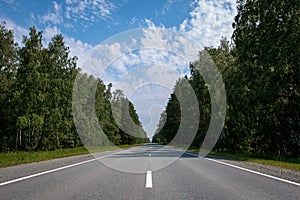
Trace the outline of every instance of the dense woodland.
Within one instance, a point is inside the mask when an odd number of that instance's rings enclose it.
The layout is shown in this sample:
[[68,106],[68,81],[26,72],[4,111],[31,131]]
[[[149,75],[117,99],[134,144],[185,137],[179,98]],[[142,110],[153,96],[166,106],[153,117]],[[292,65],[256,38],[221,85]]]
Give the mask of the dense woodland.
[[[107,86],[99,79],[97,79],[92,76],[82,73],[76,64],[78,58],[69,56],[69,48],[65,46],[62,34],[54,37],[47,47],[43,46],[42,32],[38,32],[33,26],[29,31],[29,36],[24,36],[22,47],[15,43],[14,38],[13,31],[5,28],[5,23],[0,24],[0,49],[1,53],[0,64],[0,151],[5,152],[15,150],[53,150],[59,148],[67,148],[76,147],[82,145],[81,139],[74,125],[72,107],[72,96],[73,86],[76,76],[80,74],[79,78],[83,86],[92,82],[97,83],[95,99],[95,109],[99,124],[107,138],[114,144],[127,144],[140,143],[149,141],[142,127],[132,103],[122,95],[122,91],[118,90],[114,92],[111,91],[111,83]],[[102,142],[101,138],[97,138],[97,133],[94,133],[89,130],[84,130],[87,132],[80,132],[84,136],[88,135],[90,142],[84,144],[93,146],[102,145],[109,145]],[[122,121],[117,125],[113,118],[112,114],[111,103],[118,104],[120,108],[116,111]],[[86,114],[87,110],[83,107],[80,107],[80,113]],[[137,138],[126,133],[136,132]],[[81,101],[88,101],[91,100],[82,96]],[[132,119],[136,126],[127,122]],[[89,94],[90,91],[82,91],[83,94]],[[86,90],[87,87],[83,87],[82,90]],[[84,104],[88,102],[81,102]]]
[[[219,48],[209,47],[199,53],[199,60],[190,63],[190,75],[178,80],[164,112],[163,112],[153,141],[167,144],[174,138],[182,120],[194,120],[192,119],[182,119],[180,107],[182,99],[174,94],[185,96],[185,85],[188,80],[196,93],[199,105],[200,115],[198,130],[192,145],[197,147],[201,146],[211,119],[211,102],[207,84],[197,70],[202,67],[205,52],[209,53],[221,73],[226,87],[227,105],[227,110],[224,128],[215,149],[268,155],[300,157],[300,0],[238,0],[238,13],[234,20],[232,40],[222,39]],[[69,56],[69,49],[65,46],[62,35],[55,36],[46,48],[43,44],[42,33],[37,31],[34,27],[30,28],[29,36],[24,36],[23,45],[19,46],[14,41],[13,31],[6,29],[5,24],[1,24],[0,29],[0,131],[0,151],[25,150],[50,150],[59,148],[74,147],[82,145],[82,137],[87,145],[106,145],[97,132],[89,129],[89,110],[81,106],[75,107],[80,119],[87,129],[76,130],[73,119],[72,104],[72,96],[73,86],[76,76],[81,83],[87,87],[79,88],[84,95],[79,103],[83,105],[91,101],[89,86],[97,82],[95,101],[95,109],[99,124],[107,137],[113,144],[129,144],[147,142],[146,134],[142,128],[133,105],[120,91],[111,91],[112,86],[104,84],[101,80],[89,75],[82,73],[76,65],[78,58]],[[126,134],[133,131],[137,137]],[[113,111],[111,105],[117,109]]]
[[[215,148],[217,150],[229,150],[235,152],[252,153],[265,155],[299,157],[300,153],[300,0],[294,0],[246,0],[238,0],[238,13],[233,24],[234,31],[231,43],[223,38],[219,47],[205,49],[212,57],[222,75],[226,87],[227,103],[227,111],[224,129]],[[210,99],[206,83],[196,69],[201,67],[204,51],[199,53],[199,60],[190,64],[191,73],[190,77],[184,77],[178,81],[170,98],[165,111],[161,115],[160,123],[153,141],[158,142],[169,143],[174,137],[181,121],[180,102],[174,92],[181,89],[182,82],[188,80],[194,89],[199,102],[200,118],[198,131],[192,145],[200,147],[202,143],[209,125],[211,108]]]

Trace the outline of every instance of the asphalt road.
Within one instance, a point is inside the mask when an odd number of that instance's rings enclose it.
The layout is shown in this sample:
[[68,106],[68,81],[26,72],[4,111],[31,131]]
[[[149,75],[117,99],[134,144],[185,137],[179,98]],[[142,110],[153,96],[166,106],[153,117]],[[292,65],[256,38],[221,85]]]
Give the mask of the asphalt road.
[[146,144],[141,146],[109,154],[103,155],[98,158],[74,165],[41,174],[34,175],[19,181],[14,179],[11,183],[5,182],[0,183],[0,199],[73,199],[131,199],[186,199],[253,199],[258,200],[265,199],[300,200],[300,188],[299,186],[224,165],[171,148],[153,144]]

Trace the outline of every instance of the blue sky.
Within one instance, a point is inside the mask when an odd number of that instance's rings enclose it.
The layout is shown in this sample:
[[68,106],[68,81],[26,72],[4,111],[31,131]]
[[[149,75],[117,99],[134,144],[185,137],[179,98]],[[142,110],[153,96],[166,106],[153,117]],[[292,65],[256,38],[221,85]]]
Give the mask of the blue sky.
[[[98,53],[104,49],[110,55],[119,55],[122,44],[116,40],[113,44],[101,44],[106,40],[117,34],[137,28],[157,28],[175,31],[189,39],[195,44],[201,48],[205,46],[217,46],[222,36],[230,38],[233,31],[231,25],[236,14],[236,5],[235,0],[81,0],[65,0],[61,1],[31,0],[22,1],[12,0],[0,0],[0,21],[6,21],[7,27],[14,30],[16,41],[21,45],[22,35],[28,35],[29,27],[34,25],[38,30],[42,30],[45,44],[49,42],[54,35],[61,33],[65,39],[66,45],[70,47],[71,55],[75,55],[79,58],[78,65],[86,72],[99,76],[99,68],[95,67],[97,61],[90,62],[85,66],[86,58],[98,49]],[[107,72],[104,78],[116,85],[126,87],[121,89],[128,90],[128,84],[121,83],[120,79],[128,81],[125,76],[133,77],[130,73],[135,75],[134,81],[139,77],[139,83],[143,83],[140,79],[147,76],[152,81],[150,85],[141,85],[135,92],[131,92],[129,97],[135,105],[142,122],[149,136],[153,135],[160,113],[166,104],[172,89],[171,85],[188,70],[184,69],[185,64],[178,64],[180,59],[173,58],[171,53],[165,56],[172,57],[173,62],[165,59],[162,64],[162,57],[158,57],[162,52],[140,51],[142,52],[132,52],[124,56],[111,65],[106,71],[111,73],[111,78]],[[141,59],[145,53],[158,55],[150,57],[159,59],[159,65],[167,65],[168,67],[158,73],[152,71],[160,69],[153,63],[145,64]],[[165,38],[159,38],[162,34],[151,33],[152,41],[148,42],[159,41],[164,44]],[[143,70],[132,70],[131,64],[135,66],[144,66]],[[166,80],[162,85],[159,80]],[[196,52],[202,49],[191,49]],[[119,80],[114,78],[120,76]],[[129,62],[135,60],[137,62]]]
[[47,1],[28,0],[24,1],[10,0],[3,0],[0,4],[1,15],[2,20],[11,20],[17,25],[27,28],[34,25],[43,30],[47,27],[53,29],[57,28],[59,32],[80,40],[84,43],[95,45],[101,42],[110,36],[129,29],[148,26],[147,19],[156,24],[163,24],[167,27],[171,27],[176,26],[182,22],[189,14],[193,6],[191,1],[181,0],[183,1],[175,0],[170,1],[154,0],[115,0],[111,1],[105,0],[83,0]]

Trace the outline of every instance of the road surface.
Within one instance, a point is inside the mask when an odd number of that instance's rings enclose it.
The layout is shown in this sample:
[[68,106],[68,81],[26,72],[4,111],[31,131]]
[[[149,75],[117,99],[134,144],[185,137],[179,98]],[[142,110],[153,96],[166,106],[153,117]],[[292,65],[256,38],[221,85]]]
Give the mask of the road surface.
[[179,150],[172,148],[154,144],[146,144],[137,147],[101,156],[96,159],[89,160],[84,162],[36,174],[32,173],[32,176],[14,179],[0,183],[0,199],[26,199],[30,200],[41,199],[76,199],[80,200],[85,199],[128,199],[132,200],[137,199],[182,199],[186,200],[191,199],[249,199],[258,200],[265,199],[300,200],[300,187],[296,185],[228,166],[207,159],[201,158],[189,153],[184,153]]

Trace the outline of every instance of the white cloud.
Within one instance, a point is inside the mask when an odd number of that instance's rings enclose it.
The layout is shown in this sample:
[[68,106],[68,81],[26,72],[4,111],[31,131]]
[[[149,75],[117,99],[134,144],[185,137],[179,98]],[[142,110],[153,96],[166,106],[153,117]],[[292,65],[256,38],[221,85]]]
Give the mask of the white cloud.
[[161,12],[162,15],[167,14],[171,8],[173,4],[178,3],[185,1],[186,0],[166,0],[168,1],[164,4],[162,9]]
[[[91,54],[93,48],[94,48],[91,44],[85,43],[80,40],[77,40],[73,38],[66,35],[62,35],[64,36],[65,44],[67,46],[70,48],[70,56],[77,56],[78,58],[77,66],[81,68],[84,67],[83,64],[88,56]],[[21,47],[23,46],[22,39],[23,41],[23,36],[27,36],[29,32],[29,28],[26,28],[22,26],[18,25],[13,21],[8,19],[3,19],[6,23],[5,28],[13,30],[14,34],[14,39]],[[60,29],[56,26],[52,26],[48,25],[45,29],[43,29],[44,46],[47,46],[48,44],[54,36],[61,33]],[[82,69],[84,70],[82,71],[92,74],[95,72],[92,67],[87,67]],[[97,62],[94,62],[95,66],[97,66]],[[40,30],[37,28],[36,26],[37,30]]]
[[55,26],[51,27],[49,24],[44,30],[43,33],[43,37],[46,41],[46,43],[47,43],[55,36],[61,33],[60,29]]
[[44,23],[50,22],[51,23],[56,25],[57,24],[62,24],[63,20],[62,13],[62,5],[57,3],[57,2],[54,1],[53,3],[53,7],[54,9],[52,10],[48,10],[47,14],[46,14],[42,16],[41,17],[41,22]]
[[151,28],[155,28],[156,27],[154,23],[149,19],[148,20],[146,17],[145,22],[147,25],[147,26]]
[[130,21],[130,23],[131,25],[135,24],[138,20],[136,17],[132,17]]
[[121,57],[117,58],[117,60],[112,63],[116,70],[117,70],[122,73],[124,73],[128,71],[128,67],[133,66],[140,62],[140,60],[139,56],[133,53],[129,53],[127,54],[123,54]]
[[171,5],[173,2],[173,0],[168,0],[167,3],[165,3],[163,7],[162,14],[166,14],[169,10]]
[[15,0],[3,0],[8,4],[14,4],[15,2]]
[[148,22],[149,29],[145,29],[144,32],[144,36],[142,40],[142,43],[143,47],[148,47],[146,48],[153,47],[163,49],[165,49],[167,46],[167,40],[163,37],[164,33],[164,29],[160,29],[156,28],[154,24],[152,22]]
[[15,42],[16,42],[20,45],[18,46],[22,46],[23,37],[24,35],[28,35],[29,31],[30,30],[26,28],[18,25],[14,22],[8,19],[3,20],[6,22],[6,28],[9,29],[13,30],[14,34],[14,38]]
[[110,18],[111,14],[111,12],[117,7],[113,3],[108,0],[87,0],[83,1],[79,0],[66,0],[66,4],[64,16],[69,20],[73,21],[74,22],[79,22],[77,21],[82,20],[85,22],[80,22],[82,27],[83,25],[87,26],[84,28],[88,28],[91,24],[92,25],[96,22]]
[[166,51],[173,52],[173,53],[178,55],[179,56],[183,56],[183,58],[189,61],[194,61],[197,57],[198,51],[202,48],[199,44],[182,33],[178,33],[175,28],[169,29],[162,27],[155,27],[155,24],[154,27],[150,27],[146,29],[144,29],[144,37],[143,37],[141,42],[143,47],[148,48],[160,49]]
[[[105,83],[113,82],[114,88],[122,88],[129,98],[133,92],[149,83],[158,83],[162,86],[171,90],[162,92],[162,98],[167,98],[177,79],[182,76],[187,72],[188,62],[194,59],[200,49],[205,46],[218,46],[222,36],[229,38],[232,33],[231,25],[234,17],[236,15],[235,0],[229,0],[225,2],[220,0],[212,1],[204,0],[200,0],[193,4],[194,8],[190,13],[190,16],[183,21],[178,27],[167,29],[162,25],[157,26],[149,19],[144,20],[149,28],[144,30],[142,39],[133,37],[130,42],[132,46],[143,48],[145,49],[139,53],[133,52],[125,53],[130,50],[129,44],[124,44],[117,39],[111,43],[101,44],[94,48],[93,46],[82,42],[73,38],[65,37],[67,46],[70,46],[71,54],[79,57],[78,64],[86,72],[102,78],[101,76],[109,65],[114,76],[106,76]],[[66,11],[64,16],[75,22],[83,19],[88,26],[99,20],[108,19],[114,6],[109,9],[105,6],[106,0],[93,1],[87,0],[82,2],[78,0],[66,0],[67,6]],[[150,105],[146,101],[154,100],[157,96],[142,95],[135,98],[139,110],[151,112]],[[154,131],[159,118],[151,115],[152,120],[147,130],[152,132]],[[87,6],[92,5],[96,7],[90,12]],[[48,30],[49,34],[55,31],[54,27]],[[137,18],[132,18],[132,23],[136,23]],[[178,31],[171,35],[171,30]],[[135,66],[140,64],[140,68]]]
[[19,2],[15,0],[3,0],[7,5],[9,8],[15,11],[17,11],[17,10],[20,6],[20,2]]
[[64,38],[66,46],[68,46],[70,49],[70,55],[72,56],[76,56],[78,57],[78,61],[77,63],[78,67],[82,68],[84,72],[87,72],[93,74],[94,71],[91,68],[91,66],[84,66],[84,63],[89,55],[91,54],[93,47],[93,46],[87,43],[82,42],[81,40],[77,40],[71,37],[65,36]]
[[[231,26],[237,11],[236,10],[236,4],[235,0],[217,0],[213,1],[205,0],[199,0],[190,5],[195,8],[190,12],[190,16],[183,21],[178,27],[170,28],[180,34],[169,34],[163,25],[156,26],[151,20],[147,19],[145,21],[149,28],[144,31],[145,36],[143,39],[142,43],[144,47],[154,47],[164,49],[173,52],[178,55],[184,55],[182,60],[178,57],[169,55],[168,59],[164,59],[163,53],[147,52],[147,56],[159,63],[159,59],[163,60],[166,67],[158,66],[152,66],[146,70],[147,78],[156,83],[160,83],[170,89],[170,86],[173,86],[178,78],[183,76],[183,74],[187,71],[183,69],[185,65],[182,62],[184,58],[192,62],[196,57],[195,53],[196,53],[206,46],[218,46],[222,36],[230,38],[232,34],[232,30]],[[149,112],[151,119],[151,123],[145,127],[150,136],[155,130],[159,117],[151,115],[151,110],[149,110],[149,104],[145,103],[144,95],[136,98],[135,101],[141,103],[138,107]],[[139,82],[134,83],[125,85],[126,88],[131,88]],[[167,4],[162,12],[167,12],[171,4]],[[140,112],[141,116],[145,116],[145,112]],[[169,91],[165,91],[165,96]]]
[[45,24],[47,23],[51,23],[55,25],[61,25],[67,28],[80,27],[84,30],[93,25],[94,25],[101,20],[105,20],[111,17],[112,11],[117,7],[109,0],[83,0],[85,1],[77,0],[65,0],[65,4],[61,3],[57,3],[56,1],[53,1],[53,7],[47,11],[46,15],[39,16],[40,22]]
[[60,6],[57,2],[53,2],[54,8],[55,11],[58,12],[61,10],[61,4]]
[[[158,63],[160,59],[164,61],[164,67],[158,65],[150,67],[145,70],[146,76],[144,76],[139,73],[135,76],[142,76],[143,80],[146,79],[150,80],[155,83],[160,83],[171,90],[169,86],[173,86],[178,78],[183,76],[188,70],[183,69],[188,65],[184,65],[182,61],[185,59],[193,62],[197,55],[196,55],[204,46],[218,46],[222,36],[230,38],[232,34],[232,30],[231,26],[237,11],[236,10],[236,4],[235,0],[220,0],[212,1],[204,0],[194,1],[193,5],[194,9],[190,12],[190,16],[183,21],[178,27],[169,28],[168,32],[163,25],[156,26],[150,19],[145,19],[145,22],[149,28],[144,31],[145,36],[142,41],[142,45],[145,47],[150,47],[167,50],[183,57],[183,58],[169,55],[169,59],[164,59],[163,53],[147,52],[143,60],[147,60],[147,56]],[[149,136],[151,135],[156,128],[159,117],[156,118],[151,115],[151,123],[146,128]],[[142,104],[137,106],[150,114],[149,104],[145,103],[144,97],[140,96],[135,99],[136,102]],[[132,81],[127,83],[122,83],[122,88],[129,88],[129,89],[138,84],[143,85],[143,81]],[[170,29],[180,34],[169,34]],[[169,9],[168,5],[165,6],[165,12]],[[165,98],[169,91],[164,91]],[[145,112],[138,113],[144,116]]]
[[[194,7],[187,18],[177,27],[168,28],[169,30],[173,30],[182,35],[181,39],[187,38],[193,41],[198,46],[202,48],[207,47],[214,46],[214,47],[218,46],[221,38],[224,37],[230,39],[233,31],[232,24],[237,13],[235,0],[216,0],[212,1],[208,0],[200,0],[192,2],[191,6]],[[164,39],[160,36],[162,35],[157,28],[161,28],[161,33],[165,28],[163,24],[158,25],[154,24],[150,19],[145,19],[145,24],[154,31],[151,34],[151,31],[147,30],[148,32],[149,41],[145,40],[145,45],[150,45],[150,42],[160,43],[162,47],[165,46]],[[166,6],[166,10],[175,1],[169,0]],[[193,50],[196,50],[192,48],[187,48],[186,50]],[[174,40],[173,45],[177,42]]]
[[[70,55],[72,56],[76,56],[78,57],[78,61],[77,63],[79,68],[83,67],[83,64],[86,59],[91,53],[93,46],[87,43],[82,42],[81,40],[77,40],[71,37],[64,35],[65,45],[69,47],[70,47]],[[20,45],[18,46],[23,46],[22,41],[24,36],[28,35],[29,31],[29,29],[22,26],[18,25],[14,22],[8,19],[5,19],[6,24],[6,28],[9,29],[13,30],[15,42],[16,42]],[[43,30],[44,45],[47,46],[48,44],[54,36],[61,33],[60,29],[55,26],[51,27],[52,26],[48,26]],[[86,72],[93,74],[93,72],[90,67],[85,69],[82,69]]]
[[232,23],[237,12],[236,7],[236,0],[218,0],[212,1],[204,0],[200,0],[196,4],[195,8],[190,13],[190,17],[184,20],[179,27],[179,31],[192,39],[198,42],[200,46],[218,46],[220,40],[222,36],[229,38],[231,37],[233,30],[231,27]]
[[[182,68],[188,68],[188,61],[185,62],[184,59],[178,57],[172,52],[156,49],[147,48],[144,46],[146,48],[142,48],[137,51],[132,51],[117,58],[117,60],[109,67],[113,70],[107,71],[108,75],[101,78],[106,82],[104,83],[112,82],[114,89],[122,89],[125,95],[133,102],[144,127],[149,136],[152,136],[157,126],[159,119],[159,115],[163,110],[167,102],[176,81],[184,75]],[[121,71],[120,66],[125,67],[125,69]],[[114,77],[117,73],[118,77]]]
[[[130,44],[123,43],[117,39],[117,40],[109,44],[102,44],[95,47],[89,44],[65,35],[64,36],[66,46],[70,47],[71,56],[78,56],[78,65],[83,71],[97,76],[101,76],[109,65],[113,63],[114,68],[111,72],[115,73],[115,77],[110,77],[109,83],[115,81],[114,86],[124,90],[125,94],[130,95],[132,92],[148,83],[156,83],[170,90],[160,91],[160,97],[154,93],[137,96],[135,100],[140,105],[136,105],[138,109],[151,116],[151,122],[147,129],[149,134],[155,130],[159,117],[159,112],[155,112],[157,116],[152,113],[151,104],[156,99],[162,102],[166,102],[176,80],[184,75],[189,61],[193,61],[200,47],[207,46],[218,46],[222,36],[229,38],[232,33],[231,25],[236,14],[236,5],[235,0],[217,0],[213,1],[205,0],[194,1],[193,9],[185,20],[177,27],[167,29],[162,25],[157,26],[149,19],[145,19],[144,22],[149,28],[144,30],[142,38],[131,37]],[[43,16],[30,15],[32,19],[41,18],[43,23],[52,23],[43,29],[43,35],[46,40],[50,41],[52,37],[61,32],[58,25],[70,28],[81,27],[85,29],[97,23],[102,20],[109,20],[116,5],[107,0],[66,0],[65,4],[61,3],[53,2],[53,7]],[[14,29],[16,41],[21,44],[22,36],[28,34],[29,29],[16,25],[13,21],[6,20],[8,28]],[[169,0],[162,11],[167,12],[174,0]],[[131,52],[132,47],[145,48],[139,52]],[[132,17],[131,24],[140,23],[139,19]],[[178,32],[173,35],[171,30]],[[119,77],[120,83],[116,82]],[[13,0],[6,1],[14,2]]]
[[30,12],[29,15],[30,19],[33,21],[37,20],[36,19],[36,17],[34,13]]
[[[69,41],[71,52],[73,48],[76,53],[75,55],[82,59],[79,60],[79,66],[83,71],[103,79],[103,76],[105,76],[105,83],[113,82],[118,75],[118,73],[124,73],[127,71],[126,64],[132,62],[131,58],[127,63],[122,60],[118,60],[119,57],[123,55],[124,51],[124,44],[117,42],[100,44],[94,47],[92,45],[78,41],[76,43],[73,38]],[[104,74],[109,68],[115,72],[108,75]],[[109,66],[113,64],[113,67]]]

